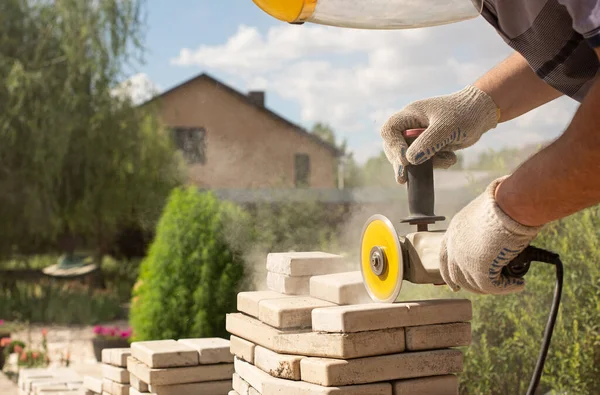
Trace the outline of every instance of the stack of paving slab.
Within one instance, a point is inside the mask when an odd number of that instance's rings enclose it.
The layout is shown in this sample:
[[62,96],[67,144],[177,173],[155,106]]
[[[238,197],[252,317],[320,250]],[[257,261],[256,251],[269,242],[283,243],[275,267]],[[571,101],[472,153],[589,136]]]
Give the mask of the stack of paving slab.
[[130,348],[107,348],[102,350],[101,363],[102,361],[102,377],[84,376],[84,381],[83,386],[85,395],[95,395],[99,394],[106,395],[129,395],[130,391],[130,375],[127,369],[127,358],[131,355]]
[[159,395],[227,395],[232,388],[233,362],[233,356],[230,352],[230,345],[229,340],[220,338],[199,338],[197,339],[164,340],[137,342],[131,343],[131,355],[127,357],[127,369],[130,375],[130,395],[152,394]]
[[237,313],[227,314],[226,325],[230,336],[231,352],[234,356],[233,395],[262,394],[310,395],[314,394],[363,395],[417,395],[421,394],[456,395],[459,391],[457,374],[463,369],[463,353],[458,347],[468,346],[471,341],[471,326],[472,310],[470,301],[462,299],[442,299],[392,303],[374,303],[368,296],[359,271],[346,272],[347,266],[341,256],[317,252],[271,254],[267,255],[268,291],[244,292],[237,295]]
[[72,369],[68,368],[32,368],[20,370],[18,381],[18,391],[19,395],[60,395],[64,394],[72,395],[79,394],[83,383],[82,377]]

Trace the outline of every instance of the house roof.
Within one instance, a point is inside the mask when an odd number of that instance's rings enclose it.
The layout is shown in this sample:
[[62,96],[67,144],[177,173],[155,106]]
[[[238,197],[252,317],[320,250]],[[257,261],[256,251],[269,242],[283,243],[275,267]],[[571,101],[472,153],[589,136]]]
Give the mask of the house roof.
[[212,83],[245,101],[248,105],[253,106],[266,115],[289,126],[293,130],[298,133],[305,136],[314,142],[328,149],[336,156],[341,156],[342,152],[335,146],[315,135],[298,125],[282,117],[276,113],[263,106],[258,105],[251,101],[248,96],[241,92],[205,73],[201,73],[165,91],[146,102],[147,103],[151,102],[159,98],[163,97],[185,85],[204,79],[209,81]]

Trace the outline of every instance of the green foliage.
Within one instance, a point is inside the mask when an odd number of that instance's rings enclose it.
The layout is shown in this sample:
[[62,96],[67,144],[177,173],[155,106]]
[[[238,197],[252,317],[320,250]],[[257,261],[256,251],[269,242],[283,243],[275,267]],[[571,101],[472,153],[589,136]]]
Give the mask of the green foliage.
[[177,188],[172,193],[157,228],[157,232],[148,254],[141,264],[139,281],[135,289],[130,316],[135,340],[145,340],[170,338],[227,336],[225,325],[225,315],[235,310],[237,293],[243,284],[244,272],[244,263],[241,253],[243,240],[237,237],[244,228],[231,225],[244,222],[245,215],[243,211],[228,203],[220,202],[211,192],[201,193],[194,188]]
[[45,280],[34,284],[23,282],[18,282],[9,286],[4,284],[0,285],[0,316],[6,319],[36,323],[72,324],[78,325],[93,324],[109,321],[119,317],[122,311],[121,305],[117,297],[109,291],[93,290],[83,285],[75,283],[61,283],[50,280]]
[[141,0],[56,1],[8,0],[0,3],[0,74],[5,77],[5,83],[0,85],[0,99],[4,109],[0,114],[0,218],[0,253],[26,252],[50,245],[58,238],[76,235],[95,247],[100,256],[105,253],[118,227],[133,223],[149,227],[158,217],[169,191],[180,182],[179,163],[170,139],[153,114],[151,106],[136,107],[127,96],[116,94],[118,85],[125,77],[125,72],[137,59],[136,54],[141,51]]

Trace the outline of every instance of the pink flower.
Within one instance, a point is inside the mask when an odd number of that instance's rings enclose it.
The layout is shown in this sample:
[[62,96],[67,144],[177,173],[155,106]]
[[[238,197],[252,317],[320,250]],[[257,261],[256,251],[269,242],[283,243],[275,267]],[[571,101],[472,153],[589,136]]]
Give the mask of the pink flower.
[[21,353],[23,350],[23,348],[19,345],[15,345],[13,351],[16,353]]
[[0,347],[5,347],[11,344],[11,338],[7,337],[0,339]]
[[103,333],[103,327],[98,325],[93,328],[93,333],[97,335],[99,335]]
[[46,337],[48,333],[48,330],[45,328],[44,327],[41,331],[43,337]]
[[111,329],[106,327],[102,327],[102,335],[109,336],[111,332]]
[[127,328],[129,329],[120,332],[120,337],[124,339],[128,338],[130,337],[132,333],[132,329],[131,328]]
[[4,324],[5,321],[1,319],[0,320],[0,326]]

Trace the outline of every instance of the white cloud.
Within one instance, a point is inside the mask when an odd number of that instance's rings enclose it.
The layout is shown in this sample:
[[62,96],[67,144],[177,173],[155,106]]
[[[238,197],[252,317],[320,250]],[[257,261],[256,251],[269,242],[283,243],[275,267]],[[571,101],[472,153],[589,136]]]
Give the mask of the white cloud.
[[[373,30],[345,29],[307,24],[301,26],[281,24],[262,33],[255,27],[243,26],[223,44],[181,49],[178,57],[172,60],[172,64],[180,66],[193,66],[234,76],[244,84],[239,89],[262,89],[301,106],[301,119],[293,121],[305,123],[324,122],[331,124],[342,138],[346,138],[357,158],[364,159],[382,149],[378,130],[389,116],[410,102],[430,96],[450,93],[471,83],[512,52],[512,51],[482,18],[450,25],[410,30]],[[500,127],[483,140],[473,152],[491,147],[519,145],[525,141],[543,140],[550,130],[559,133],[568,121],[572,106],[566,99],[556,102]]]
[[126,95],[132,100],[134,104],[140,104],[150,99],[154,96],[160,93],[160,87],[156,84],[144,73],[137,73],[120,84],[112,91],[113,95]]

